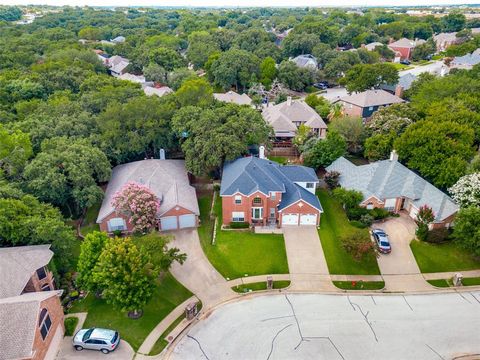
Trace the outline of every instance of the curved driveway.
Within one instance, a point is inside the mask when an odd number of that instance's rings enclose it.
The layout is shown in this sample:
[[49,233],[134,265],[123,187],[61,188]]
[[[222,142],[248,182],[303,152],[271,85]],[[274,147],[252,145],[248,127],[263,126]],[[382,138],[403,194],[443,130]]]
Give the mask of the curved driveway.
[[480,332],[477,327],[480,322],[480,291],[473,292],[420,295],[395,295],[361,296],[306,294],[294,294],[259,296],[247,298],[243,301],[227,304],[214,311],[190,329],[166,358],[183,360],[196,359],[266,360],[275,359],[317,359],[340,360],[385,359],[394,360],[416,359],[429,360],[448,359],[467,354],[480,354]]

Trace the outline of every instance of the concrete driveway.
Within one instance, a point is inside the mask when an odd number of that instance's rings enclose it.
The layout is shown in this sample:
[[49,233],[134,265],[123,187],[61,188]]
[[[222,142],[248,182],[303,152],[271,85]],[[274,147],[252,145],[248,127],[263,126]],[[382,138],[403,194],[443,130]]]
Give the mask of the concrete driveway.
[[332,102],[339,99],[340,98],[345,96],[348,95],[346,88],[342,87],[338,86],[340,87],[329,88],[324,92],[320,94],[322,96],[328,100],[328,101]]
[[447,74],[448,72],[448,67],[444,64],[442,60],[438,60],[426,65],[418,65],[411,69],[402,71],[399,72],[399,76],[402,76],[408,73],[410,73],[413,75],[417,76],[422,73],[427,72],[432,74],[439,75],[442,73],[442,67]]
[[394,360],[417,359],[426,360],[451,359],[463,355],[480,353],[480,333],[477,328],[480,321],[480,291],[473,292],[420,295],[385,295],[371,296],[351,295],[293,294],[260,296],[222,306],[188,330],[167,358],[178,360],[203,359],[255,360],[259,359],[318,360],[322,359],[337,360]]
[[315,226],[284,226],[283,228],[285,243],[290,275],[292,284],[289,290],[296,291],[332,291],[336,289],[333,285],[330,278],[327,265],[317,230]]
[[415,238],[415,233],[416,225],[413,219],[403,212],[398,218],[391,218],[382,223],[375,223],[371,228],[379,228],[384,230],[388,235],[393,251],[389,254],[380,254],[378,261],[379,267],[386,284],[386,290],[391,291],[421,291],[433,289],[424,279],[417,264],[409,245],[411,240]]
[[120,344],[116,350],[108,354],[103,354],[102,352],[98,351],[87,350],[77,351],[73,348],[71,341],[72,341],[72,337],[65,337],[62,342],[59,353],[56,359],[59,360],[131,360],[134,356],[134,352],[131,346],[126,342],[122,340]]
[[169,249],[175,247],[187,254],[187,258],[183,265],[174,262],[170,270],[174,277],[198,297],[203,302],[203,308],[208,308],[220,302],[233,298],[236,294],[231,290],[226,281],[210,263],[204,253],[201,247],[199,237],[196,229],[191,230],[177,230],[170,233],[175,237],[168,245]]

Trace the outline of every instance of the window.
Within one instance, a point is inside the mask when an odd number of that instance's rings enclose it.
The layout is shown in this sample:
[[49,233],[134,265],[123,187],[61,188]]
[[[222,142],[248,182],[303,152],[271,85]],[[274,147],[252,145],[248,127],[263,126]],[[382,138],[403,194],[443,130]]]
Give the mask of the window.
[[373,109],[373,106],[371,106],[367,109],[370,111],[374,110]]
[[271,192],[270,195],[271,200],[276,200],[276,193],[275,192]]
[[260,197],[256,197],[253,199],[253,203],[256,204],[261,204],[262,202],[261,198]]
[[45,267],[41,267],[43,268],[39,268],[36,272],[37,272],[37,275],[39,279],[40,280],[44,279],[47,276]]
[[252,219],[262,219],[263,217],[263,208],[252,208]]
[[244,222],[245,220],[244,212],[232,212],[232,222]]
[[46,284],[42,286],[41,290],[44,291],[50,291],[51,289],[49,285],[50,284]]
[[39,326],[41,335],[43,340],[47,337],[51,326],[52,325],[50,317],[46,308],[43,308],[40,314],[39,321]]
[[315,184],[313,183],[306,183],[306,187],[307,189],[311,189],[314,188]]
[[235,204],[241,204],[242,200],[242,197],[240,195],[236,195],[238,196],[235,196]]
[[108,221],[108,229],[110,232],[117,231],[122,231],[127,230],[126,224],[124,219],[122,218],[113,218]]

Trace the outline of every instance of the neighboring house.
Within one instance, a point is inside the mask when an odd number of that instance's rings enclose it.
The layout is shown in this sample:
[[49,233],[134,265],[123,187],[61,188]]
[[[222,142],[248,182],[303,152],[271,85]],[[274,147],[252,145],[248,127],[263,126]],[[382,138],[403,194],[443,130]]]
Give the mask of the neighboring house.
[[263,111],[262,114],[266,122],[273,127],[275,134],[274,145],[278,145],[291,146],[292,140],[295,136],[300,125],[308,126],[316,136],[323,139],[326,136],[327,126],[319,114],[302,100],[293,100],[289,96],[286,101],[279,104],[266,107]]
[[417,78],[418,77],[413,74],[408,72],[403,75],[400,76],[398,81],[397,84],[387,85],[383,85],[382,84],[381,89],[385,90],[399,97],[403,96],[403,93],[410,88],[412,84]]
[[124,73],[116,77],[119,79],[124,80],[136,83],[141,84],[145,83],[146,81],[145,77],[142,75],[136,75],[129,73]]
[[109,41],[116,44],[120,43],[124,43],[126,41],[125,37],[121,36],[118,36],[114,38]]
[[433,36],[433,39],[436,45],[436,48],[438,52],[444,51],[445,50],[452,45],[457,44],[461,42],[461,39],[457,38],[456,34],[458,33],[454,32],[451,32],[449,33],[440,33]]
[[290,59],[290,61],[293,61],[298,67],[305,68],[317,69],[318,68],[318,64],[317,60],[313,55],[309,54],[304,54],[306,55],[300,55],[294,58]]
[[143,89],[145,94],[145,95],[150,96],[157,95],[155,96],[161,97],[168,94],[173,93],[173,90],[167,86],[160,87],[152,86],[148,86]]
[[373,42],[368,44],[367,44],[363,46],[362,47],[369,51],[374,51],[376,47],[381,46],[383,46],[383,44],[379,42]]
[[110,233],[117,231],[131,232],[133,228],[127,215],[116,212],[112,205],[113,195],[129,182],[134,182],[145,185],[160,199],[160,207],[157,215],[158,227],[161,231],[196,227],[198,223],[199,209],[195,190],[190,184],[183,160],[170,160],[148,159],[147,160],[137,161],[117,166],[113,169],[111,178],[108,184],[99,214],[96,222],[100,225],[100,230]]
[[129,60],[120,56],[113,56],[108,59],[107,65],[109,69],[111,74],[116,77],[117,77],[125,73],[127,68],[129,64]]
[[421,39],[417,40],[410,40],[406,38],[403,38],[399,40],[391,43],[387,46],[395,52],[399,52],[401,60],[408,59],[410,59],[413,51],[415,47],[426,42],[426,41]]
[[473,68],[473,66],[474,66],[480,63],[480,48],[470,54],[466,54],[466,55],[460,57],[456,57],[449,63],[450,69],[464,69],[469,70]]
[[480,33],[480,28],[472,28],[470,29],[472,34],[473,35],[479,35]]
[[224,166],[221,184],[220,195],[222,199],[222,213],[223,223],[227,225],[233,222],[246,222],[253,225],[266,226],[303,225],[320,225],[320,216],[323,211],[319,200],[314,193],[319,181],[313,169],[307,167],[290,165],[283,166],[264,158],[244,157],[228,163]]
[[393,151],[389,160],[377,161],[370,164],[357,166],[343,157],[339,158],[326,168],[327,171],[336,171],[340,173],[339,183],[343,188],[360,191],[363,195],[363,200],[360,205],[368,209],[377,208],[383,208],[396,213],[402,210],[407,211],[411,218],[415,219],[419,209],[425,205],[431,207],[435,215],[435,219],[429,228],[450,227],[459,208],[450,197],[399,162],[397,154]]
[[334,102],[339,102],[342,104],[345,115],[356,117],[360,117],[366,120],[370,118],[379,108],[391,105],[397,103],[402,103],[404,100],[384,90],[378,89],[380,90],[367,90],[363,92],[350,95],[341,98]]
[[16,247],[0,248],[0,310],[0,359],[30,359],[39,360],[55,358],[64,335],[63,314],[63,309],[60,302],[62,291],[54,290],[54,280],[52,274],[47,267],[53,256],[50,245],[33,245]]
[[247,105],[251,106],[252,104],[252,99],[246,94],[245,93],[240,95],[234,91],[229,91],[226,93],[214,93],[213,95],[216,100],[223,102],[230,103],[234,103],[240,105]]

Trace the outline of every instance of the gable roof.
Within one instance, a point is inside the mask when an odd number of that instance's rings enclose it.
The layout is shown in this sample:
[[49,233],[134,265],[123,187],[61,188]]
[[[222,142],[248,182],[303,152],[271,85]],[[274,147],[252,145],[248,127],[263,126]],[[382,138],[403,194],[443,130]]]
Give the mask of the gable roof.
[[228,103],[234,103],[240,105],[251,105],[252,103],[252,99],[246,94],[245,93],[240,95],[234,91],[229,91],[226,93],[214,93],[213,95],[216,100]]
[[159,88],[151,86],[146,86],[144,89],[144,91],[145,95],[149,96],[156,95],[159,97],[161,97],[168,94],[173,93],[173,91],[170,87],[166,86],[161,87]]
[[300,55],[290,60],[293,62],[299,67],[309,67],[316,68],[318,65],[317,59],[312,55],[310,54],[303,54],[305,55]]
[[129,63],[129,60],[120,56],[115,55],[117,56],[113,56],[108,59],[108,65],[110,69],[112,72],[120,74],[124,69],[128,67]]
[[296,132],[297,128],[294,122],[300,122],[314,129],[327,129],[327,126],[318,113],[302,100],[292,100],[290,99],[274,106],[269,106],[263,110],[262,115],[267,123],[268,123],[274,128],[275,132],[285,132],[287,131]]
[[479,63],[480,63],[480,48],[479,48],[474,51],[473,52],[460,57],[456,57],[452,60],[451,65],[469,65],[473,66]]
[[388,46],[394,47],[405,48],[413,48],[417,46],[426,42],[425,40],[421,39],[416,40],[412,40],[405,38],[403,38],[389,44]]
[[343,157],[340,157],[325,169],[328,171],[337,171],[341,174],[339,183],[342,187],[363,192],[364,200],[372,196],[382,199],[401,197],[405,197],[411,199],[416,207],[419,208],[424,205],[430,206],[434,212],[436,223],[457,212],[459,208],[450,197],[396,160],[384,160],[365,165],[357,166],[352,163]]
[[365,49],[369,50],[370,51],[374,51],[377,46],[381,46],[384,44],[380,42],[373,42],[365,45]]
[[248,196],[258,191],[268,195],[271,192],[283,192],[282,199],[279,205],[279,210],[289,206],[298,200],[302,200],[323,212],[320,202],[316,196],[295,183],[298,182],[318,182],[318,179],[313,169],[307,167],[294,165],[287,165],[283,166],[267,159],[262,159],[254,157],[244,157],[225,164],[222,177],[220,195],[223,196],[229,196],[239,193]]
[[363,108],[367,107],[376,106],[381,106],[404,102],[404,100],[399,97],[388,92],[384,90],[378,89],[380,90],[367,90],[363,92],[350,95],[341,98],[336,101],[341,101],[355,105]]
[[153,193],[158,197],[161,203],[159,209],[158,216],[178,205],[198,215],[199,211],[195,189],[190,184],[183,160],[170,160],[149,159],[133,162],[117,166],[112,170],[112,175],[107,187],[102,204],[97,219],[97,224],[114,211],[114,209],[111,203],[116,192],[129,182],[136,182],[148,186]]
[[31,277],[37,269],[47,265],[53,257],[53,253],[50,249],[50,245],[33,245],[31,246],[22,246],[16,247],[0,248],[0,298],[5,298],[20,295],[24,289]]
[[382,85],[381,87],[382,89],[394,92],[396,88],[396,86],[401,86],[403,90],[408,90],[411,86],[413,82],[417,79],[417,76],[409,72],[408,72],[403,75],[400,76],[397,84],[392,84]]
[[41,292],[34,292],[4,299],[0,299],[0,337],[0,347],[1,351],[0,356],[1,359],[22,359],[32,357],[34,339],[37,326],[37,322],[40,310],[41,302],[55,296],[59,296],[62,291],[43,291]]

